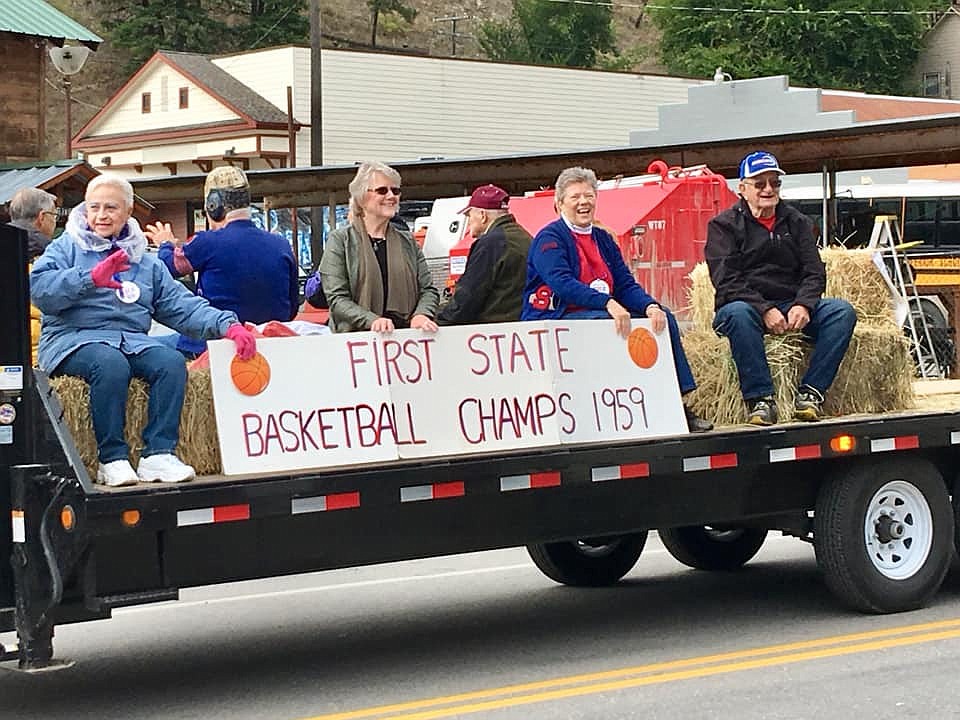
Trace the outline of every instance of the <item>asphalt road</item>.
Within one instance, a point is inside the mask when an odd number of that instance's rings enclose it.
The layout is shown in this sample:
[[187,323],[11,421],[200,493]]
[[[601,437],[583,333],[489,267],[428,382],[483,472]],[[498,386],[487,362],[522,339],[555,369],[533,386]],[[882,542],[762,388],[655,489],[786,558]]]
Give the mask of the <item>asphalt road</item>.
[[926,610],[890,616],[862,616],[841,609],[819,579],[811,547],[796,540],[771,536],[758,557],[738,574],[692,572],[676,563],[653,538],[634,571],[617,587],[585,590],[560,587],[538,573],[522,550],[492,552],[183,591],[180,602],[119,610],[111,620],[57,628],[56,655],[76,661],[68,670],[31,676],[0,670],[0,718],[215,718],[285,720],[473,718],[520,719],[803,718],[936,719],[960,716],[960,692],[953,687],[960,662],[960,570],[954,568],[940,594]]

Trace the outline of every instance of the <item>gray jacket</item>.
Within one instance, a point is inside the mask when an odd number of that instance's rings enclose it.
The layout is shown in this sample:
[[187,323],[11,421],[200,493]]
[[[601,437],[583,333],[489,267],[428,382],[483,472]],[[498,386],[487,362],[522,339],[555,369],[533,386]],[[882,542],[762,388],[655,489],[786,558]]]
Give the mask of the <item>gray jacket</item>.
[[[347,332],[369,330],[371,325],[380,315],[362,306],[355,301],[355,290],[358,280],[360,235],[352,226],[337,228],[328,236],[319,268],[330,312],[329,324],[333,332]],[[403,242],[403,252],[410,266],[416,271],[419,299],[413,314],[421,314],[434,319],[439,306],[439,293],[433,284],[430,272],[421,250],[409,233],[398,230]]]

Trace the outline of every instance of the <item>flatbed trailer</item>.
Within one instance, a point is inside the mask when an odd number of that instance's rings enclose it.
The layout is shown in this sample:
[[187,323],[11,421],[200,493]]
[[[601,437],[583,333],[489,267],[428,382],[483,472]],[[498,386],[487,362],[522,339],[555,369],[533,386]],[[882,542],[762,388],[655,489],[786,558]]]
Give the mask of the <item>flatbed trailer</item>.
[[16,631],[17,644],[0,648],[0,657],[30,671],[56,668],[52,640],[55,625],[108,618],[114,608],[177,599],[180,588],[524,545],[537,566],[554,581],[574,586],[602,586],[617,583],[639,559],[649,530],[656,529],[668,550],[682,563],[706,570],[735,570],[751,559],[769,531],[780,531],[813,543],[826,583],[844,605],[866,612],[895,612],[923,606],[939,588],[954,554],[960,415],[957,411],[911,412],[840,417],[812,424],[788,423],[766,428],[721,428],[708,433],[626,442],[555,446],[491,454],[389,462],[316,471],[255,476],[205,476],[184,485],[107,488],[92,483],[63,420],[62,409],[43,372],[30,372],[25,235],[0,225],[0,252],[17,260],[0,265],[0,375],[22,368],[22,388],[0,385],[0,417],[13,420],[0,426],[0,518],[0,557],[0,632]]

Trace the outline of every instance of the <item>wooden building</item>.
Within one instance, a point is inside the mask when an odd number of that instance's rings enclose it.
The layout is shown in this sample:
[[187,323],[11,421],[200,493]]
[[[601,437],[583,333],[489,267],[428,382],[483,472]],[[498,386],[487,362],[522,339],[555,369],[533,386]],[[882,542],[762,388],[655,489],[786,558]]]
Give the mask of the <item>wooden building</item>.
[[42,0],[6,0],[0,20],[0,65],[4,75],[0,90],[0,163],[41,160],[44,156],[46,89],[45,78],[48,46],[63,46],[66,40],[75,40],[95,50],[101,41],[99,37]]

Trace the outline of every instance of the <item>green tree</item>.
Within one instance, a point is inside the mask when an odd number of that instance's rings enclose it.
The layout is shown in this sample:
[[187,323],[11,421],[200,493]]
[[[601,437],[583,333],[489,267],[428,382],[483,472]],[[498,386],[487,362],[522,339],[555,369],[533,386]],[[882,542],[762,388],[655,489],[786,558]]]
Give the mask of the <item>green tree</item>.
[[601,53],[613,52],[615,48],[612,20],[612,9],[610,5],[544,0],[514,0],[511,17],[507,20],[485,22],[480,27],[478,41],[483,51],[491,60],[585,67],[595,66]]
[[227,31],[224,23],[212,17],[201,0],[139,0],[135,2],[121,2],[105,3],[105,16],[111,18],[103,24],[114,45],[127,49],[130,53],[130,60],[125,68],[127,72],[137,69],[158,49],[164,49],[206,53],[217,52],[221,47],[221,39]]
[[[660,57],[672,73],[710,78],[718,66],[738,79],[786,73],[795,84],[883,93],[917,93],[909,75],[919,52],[921,38],[932,18],[928,11],[942,9],[945,3],[939,0],[742,0],[738,13],[720,11],[733,5],[729,0],[672,0],[670,8],[649,10],[661,32]],[[882,14],[882,11],[913,11],[908,14]]]
[[417,14],[417,9],[406,5],[400,0],[367,0],[367,4],[370,11],[371,21],[371,36],[370,45],[376,47],[377,35],[381,16],[391,14],[401,17],[407,24],[412,23]]
[[234,39],[228,38],[228,46],[234,50],[246,50],[279,45],[308,42],[310,30],[308,17],[306,13],[306,0],[250,0],[242,3],[245,20],[236,30]]

